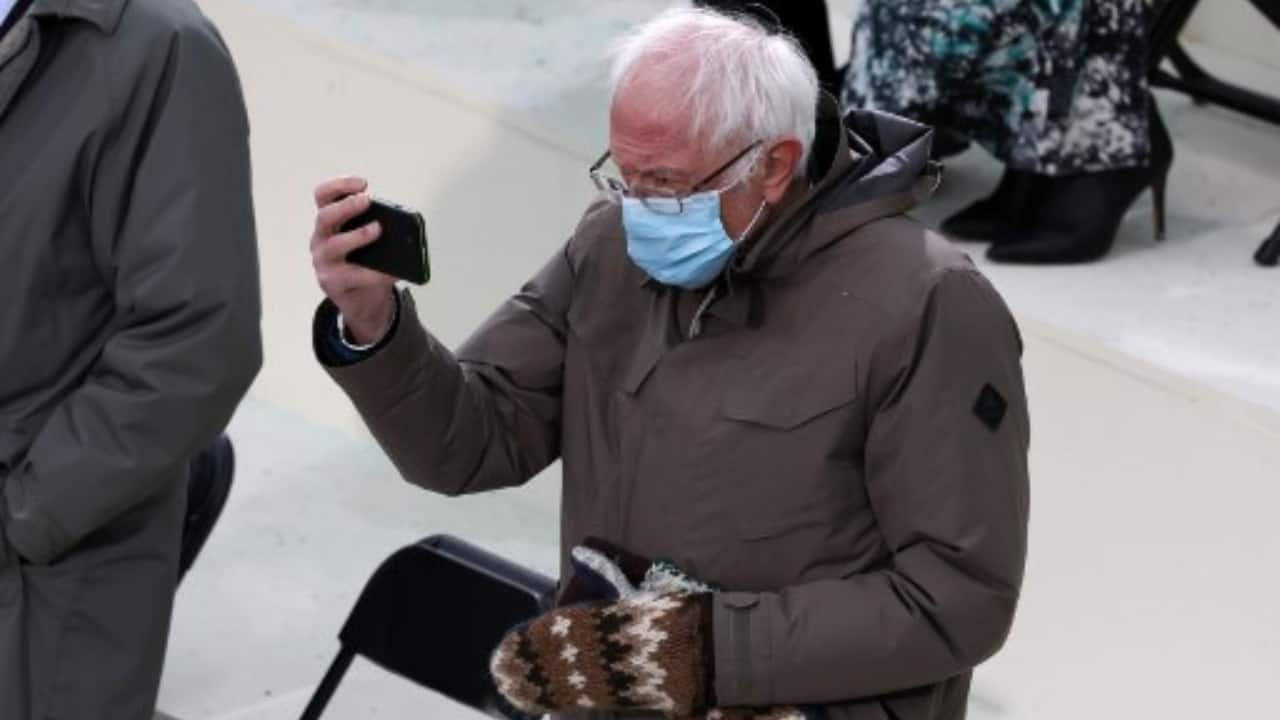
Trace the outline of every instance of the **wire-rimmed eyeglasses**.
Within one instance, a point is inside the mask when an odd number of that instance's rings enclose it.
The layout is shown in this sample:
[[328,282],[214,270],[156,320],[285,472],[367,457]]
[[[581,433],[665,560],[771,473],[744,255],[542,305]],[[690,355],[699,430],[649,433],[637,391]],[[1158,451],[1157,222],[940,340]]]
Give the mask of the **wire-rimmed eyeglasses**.
[[626,182],[620,178],[602,173],[601,169],[611,156],[611,151],[606,150],[598,160],[589,167],[589,175],[596,188],[615,202],[620,202],[622,198],[635,198],[652,211],[664,214],[680,214],[683,210],[684,200],[690,196],[702,191],[715,179],[762,145],[762,141],[758,140],[750,144],[685,192],[677,192],[665,193],[660,191],[637,193]]

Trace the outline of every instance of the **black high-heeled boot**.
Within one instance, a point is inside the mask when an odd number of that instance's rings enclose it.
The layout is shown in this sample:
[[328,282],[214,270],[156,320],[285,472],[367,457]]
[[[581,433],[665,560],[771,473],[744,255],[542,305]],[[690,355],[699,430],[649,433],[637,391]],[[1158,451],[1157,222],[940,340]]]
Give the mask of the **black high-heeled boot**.
[[1029,230],[1032,217],[1030,195],[1036,175],[1026,171],[1006,168],[996,188],[992,194],[968,206],[945,220],[941,225],[943,232],[959,240],[998,242],[1003,240],[1012,233]]
[[1125,214],[1140,194],[1150,187],[1153,193],[1154,231],[1156,241],[1163,240],[1165,232],[1165,191],[1168,174],[1173,162],[1172,140],[1152,100],[1150,117],[1151,151],[1148,166],[1060,177],[1039,176],[1034,187],[1034,223],[1023,239],[1012,238],[994,245],[988,250],[988,258],[1000,262],[1030,264],[1079,263],[1097,260],[1109,252]]

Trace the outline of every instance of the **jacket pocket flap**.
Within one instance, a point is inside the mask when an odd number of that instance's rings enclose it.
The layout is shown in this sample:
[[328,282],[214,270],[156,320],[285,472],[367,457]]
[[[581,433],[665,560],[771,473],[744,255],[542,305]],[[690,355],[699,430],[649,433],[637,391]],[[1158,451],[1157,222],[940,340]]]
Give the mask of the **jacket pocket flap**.
[[768,540],[807,528],[826,528],[832,523],[833,507],[831,503],[824,500],[817,502],[794,506],[780,507],[777,511],[764,516],[751,516],[744,514],[738,518],[738,535],[741,540],[752,541]]
[[857,375],[854,367],[847,364],[837,369],[829,367],[821,371],[809,368],[796,368],[789,372],[776,374],[750,387],[735,388],[727,393],[722,403],[721,412],[726,418],[784,431],[794,429],[830,412],[853,402],[857,396]]

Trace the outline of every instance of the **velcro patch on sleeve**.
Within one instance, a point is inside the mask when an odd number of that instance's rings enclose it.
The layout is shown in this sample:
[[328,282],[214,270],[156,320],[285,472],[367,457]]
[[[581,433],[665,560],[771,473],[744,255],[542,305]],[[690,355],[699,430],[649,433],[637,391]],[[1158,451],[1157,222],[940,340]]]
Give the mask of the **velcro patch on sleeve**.
[[1008,403],[998,390],[988,383],[983,386],[973,407],[973,411],[977,418],[993,432],[998,431],[1007,413]]

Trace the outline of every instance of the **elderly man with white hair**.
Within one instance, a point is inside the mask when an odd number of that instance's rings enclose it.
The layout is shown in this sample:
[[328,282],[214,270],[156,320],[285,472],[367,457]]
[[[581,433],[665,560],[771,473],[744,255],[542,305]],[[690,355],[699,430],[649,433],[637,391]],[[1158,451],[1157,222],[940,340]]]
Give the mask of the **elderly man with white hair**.
[[998,295],[963,254],[903,214],[930,194],[940,179],[929,158],[930,130],[899,118],[855,110],[842,119],[794,39],[712,11],[674,8],[623,39],[614,60],[609,149],[588,171],[601,193],[562,248],[456,352],[445,348],[420,325],[410,296],[396,294],[391,279],[346,263],[345,254],[377,237],[378,227],[338,230],[369,206],[364,180],[344,177],[320,185],[313,259],[327,298],[315,318],[315,351],[408,481],[451,496],[521,485],[558,458],[563,461],[562,580],[558,609],[511,631],[492,657],[498,690],[521,712],[576,717],[962,718],[973,668],[1002,646],[1011,625],[1023,575],[1028,505],[1028,421],[1017,327]]

